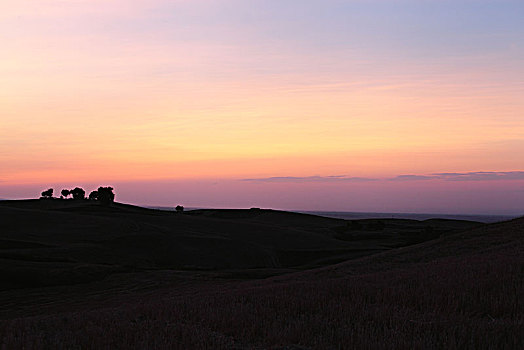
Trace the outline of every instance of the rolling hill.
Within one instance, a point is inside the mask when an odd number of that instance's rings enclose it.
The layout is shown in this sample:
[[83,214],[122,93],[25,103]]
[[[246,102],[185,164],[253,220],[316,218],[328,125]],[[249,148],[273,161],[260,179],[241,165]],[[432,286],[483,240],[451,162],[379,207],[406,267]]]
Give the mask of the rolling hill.
[[[521,349],[524,343],[524,218],[487,225],[443,220],[416,221],[406,220],[371,220],[347,221],[261,209],[243,210],[205,210],[176,214],[119,204],[106,208],[87,203],[46,203],[46,209],[31,201],[0,205],[2,237],[0,242],[3,274],[10,271],[32,271],[41,278],[59,276],[55,282],[24,285],[13,280],[0,291],[0,344],[6,348],[46,348],[271,349],[443,349]],[[67,281],[77,275],[79,280]]]
[[444,221],[440,222],[421,222],[409,220],[365,220],[350,223],[343,220],[310,215],[262,209],[240,210],[199,210],[182,213],[149,209],[118,203],[107,207],[91,201],[59,200],[4,201],[0,206],[1,223],[0,252],[1,270],[4,276],[0,289],[45,285],[71,284],[101,279],[113,273],[165,269],[213,271],[219,270],[272,269],[304,268],[324,265],[363,256],[431,238],[442,233],[479,225],[474,222]]

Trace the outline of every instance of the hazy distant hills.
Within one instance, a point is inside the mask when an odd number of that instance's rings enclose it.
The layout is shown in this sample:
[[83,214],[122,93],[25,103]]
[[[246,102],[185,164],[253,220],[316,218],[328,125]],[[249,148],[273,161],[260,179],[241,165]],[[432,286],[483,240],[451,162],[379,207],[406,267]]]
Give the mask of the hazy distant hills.
[[[381,212],[358,212],[336,211],[324,211],[320,210],[316,211],[296,210],[291,210],[291,212],[300,213],[339,219],[348,220],[375,219],[404,219],[421,221],[435,218],[455,220],[460,220],[473,221],[485,223],[491,223],[510,220],[520,216],[513,214],[446,214],[424,213],[405,213],[397,212],[393,213]],[[174,207],[151,206],[147,208],[169,211],[175,211]],[[187,208],[188,211],[203,209],[201,208]]]

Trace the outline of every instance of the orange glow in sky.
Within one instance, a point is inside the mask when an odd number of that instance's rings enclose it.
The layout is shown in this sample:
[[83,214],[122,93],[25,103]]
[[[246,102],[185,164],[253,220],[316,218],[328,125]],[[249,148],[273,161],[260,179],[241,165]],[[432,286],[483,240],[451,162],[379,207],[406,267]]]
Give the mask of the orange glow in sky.
[[[496,8],[487,1],[424,2],[305,1],[298,10],[286,2],[250,1],[143,1],[19,0],[0,3],[0,124],[0,198],[7,187],[64,182],[201,181],[259,179],[278,177],[296,178],[341,176],[386,179],[402,175],[479,172],[512,172],[524,170],[524,48],[523,4],[511,0]],[[524,191],[524,178],[512,179],[511,186]],[[340,203],[332,208],[357,209],[354,202]],[[513,200],[507,208],[512,210],[523,203]],[[310,188],[307,181],[298,184],[305,192]],[[202,197],[202,205],[213,202]],[[296,208],[302,208],[297,194]]]

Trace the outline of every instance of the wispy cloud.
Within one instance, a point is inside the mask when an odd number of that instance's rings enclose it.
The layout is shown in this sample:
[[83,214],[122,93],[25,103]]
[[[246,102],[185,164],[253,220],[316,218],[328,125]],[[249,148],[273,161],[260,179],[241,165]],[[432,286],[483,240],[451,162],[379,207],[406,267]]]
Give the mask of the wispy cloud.
[[452,181],[481,181],[504,180],[524,180],[524,171],[495,172],[486,172],[480,171],[480,172],[450,173],[436,173],[431,175],[437,178]]
[[388,179],[386,180],[395,181],[411,181],[426,180],[430,180],[435,179],[435,176],[425,175],[414,175],[411,174],[407,175],[399,175]]
[[524,180],[524,171],[494,172],[488,172],[481,171],[477,172],[447,172],[428,174],[403,174],[388,178],[354,177],[343,175],[317,176],[307,176],[303,177],[293,176],[282,176],[259,178],[253,178],[241,179],[241,181],[254,182],[286,182],[293,183],[316,182],[360,182],[383,181],[397,181],[401,182],[416,181],[441,180],[448,181],[491,181]]
[[331,176],[308,176],[304,177],[286,176],[272,177],[260,178],[242,179],[242,181],[257,182],[366,182],[379,180],[374,178],[360,177],[352,177],[341,175],[333,175]]

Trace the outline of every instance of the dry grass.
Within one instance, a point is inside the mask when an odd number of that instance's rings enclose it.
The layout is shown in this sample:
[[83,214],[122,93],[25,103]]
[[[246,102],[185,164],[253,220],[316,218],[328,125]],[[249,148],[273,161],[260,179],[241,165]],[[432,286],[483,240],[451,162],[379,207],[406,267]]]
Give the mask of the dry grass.
[[195,288],[190,294],[181,295],[175,291],[145,297],[138,302],[117,304],[101,309],[13,319],[0,322],[1,349],[25,348],[82,349],[86,348],[107,349],[121,348],[138,349],[457,349],[523,349],[524,345],[524,234],[522,219],[433,242],[319,270],[259,281],[211,285],[206,289]]

